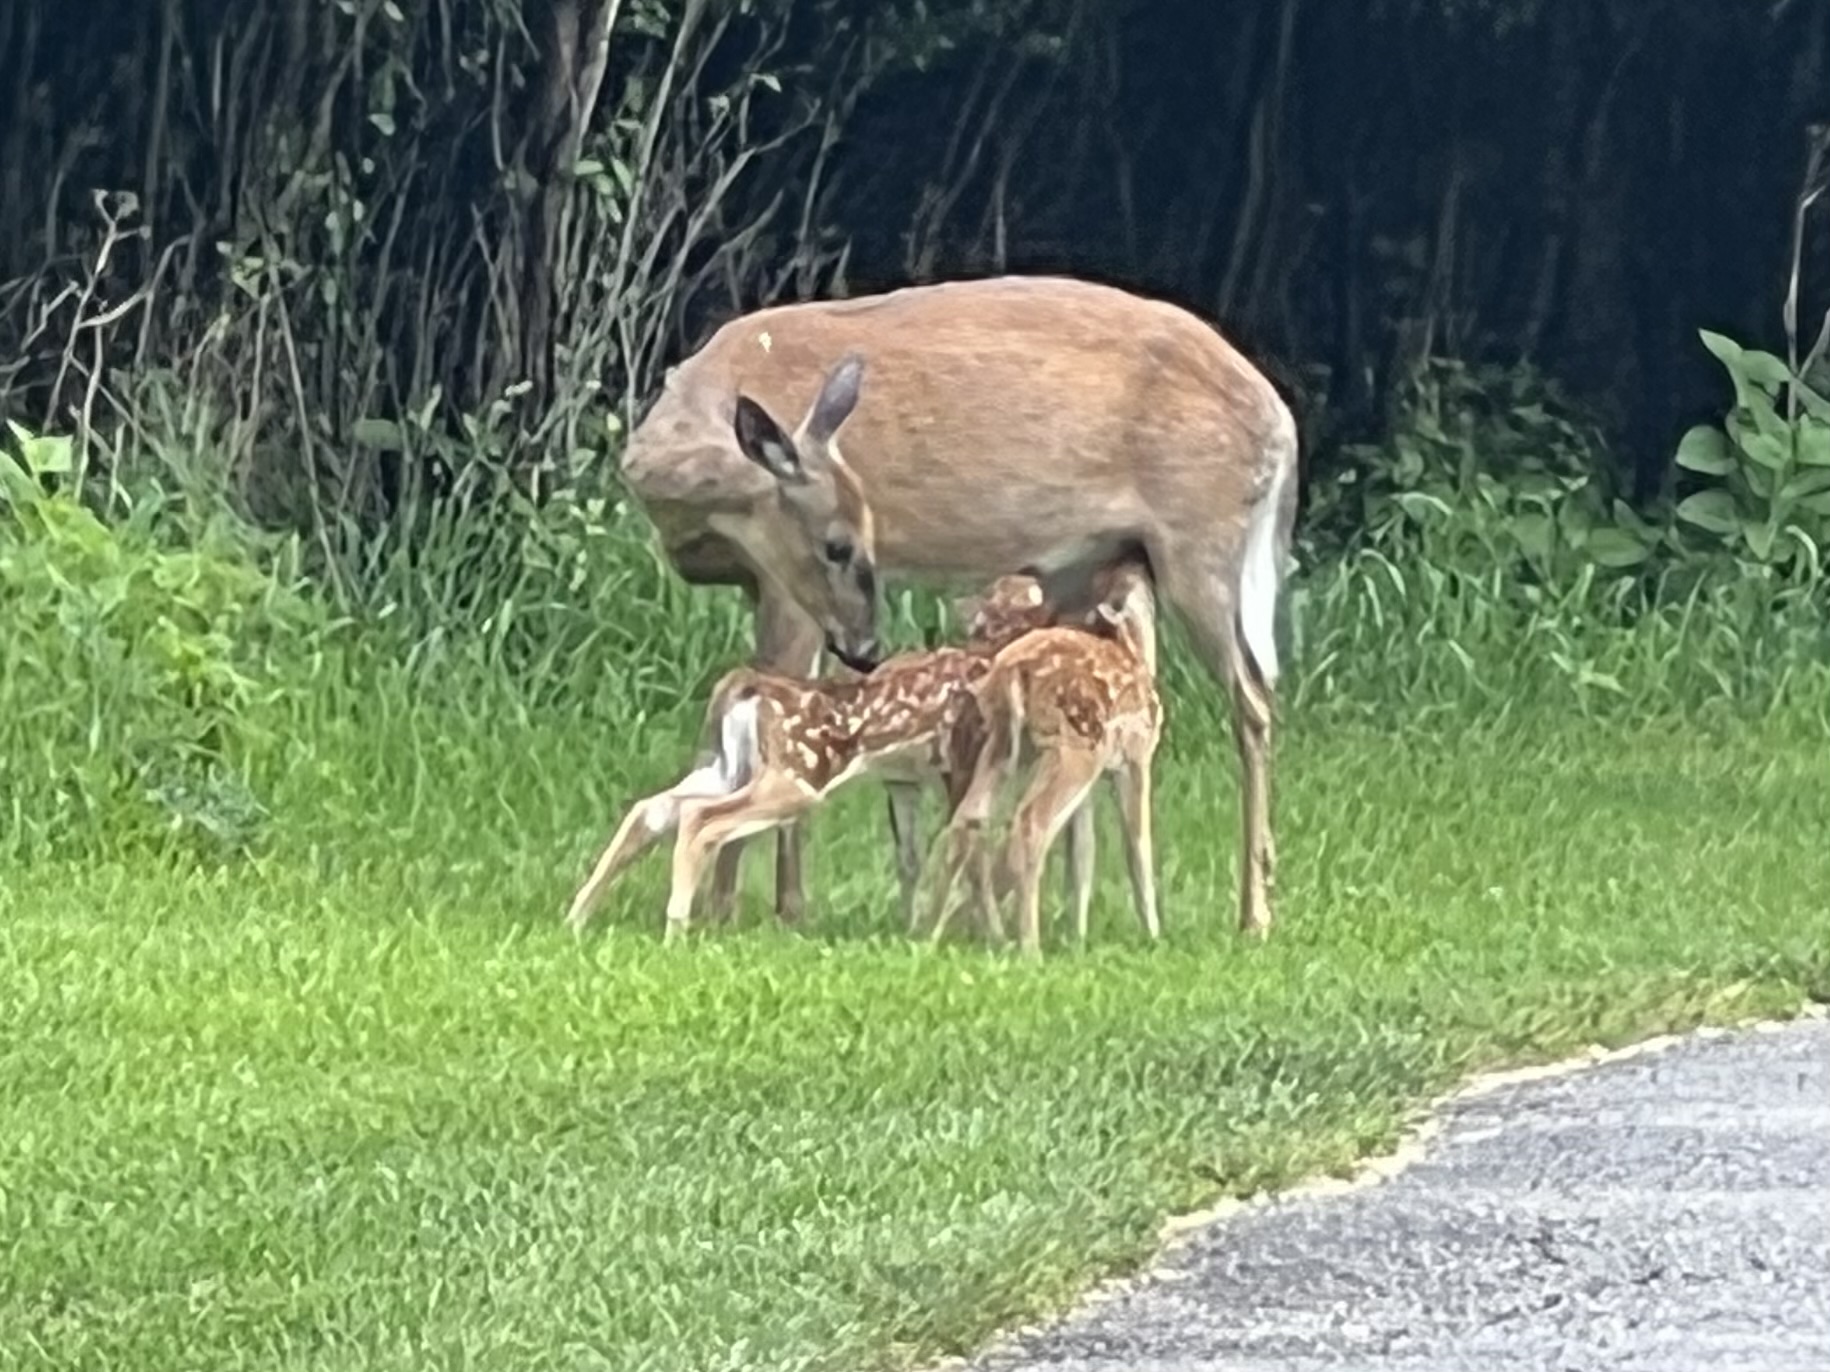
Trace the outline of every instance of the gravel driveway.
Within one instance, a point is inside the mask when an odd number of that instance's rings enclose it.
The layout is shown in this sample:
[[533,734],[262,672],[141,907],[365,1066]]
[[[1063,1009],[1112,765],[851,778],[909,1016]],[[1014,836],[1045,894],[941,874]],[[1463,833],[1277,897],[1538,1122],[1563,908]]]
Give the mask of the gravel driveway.
[[1566,1075],[1507,1084],[1447,1105],[1421,1159],[1382,1184],[1331,1194],[1295,1194],[1246,1208],[1195,1234],[1151,1276],[1053,1327],[998,1346],[969,1366],[987,1372],[1299,1372],[1323,1368],[1391,1372],[1826,1372],[1830,1367],[1830,1020],[1808,1019],[1781,1027],[1696,1037]]

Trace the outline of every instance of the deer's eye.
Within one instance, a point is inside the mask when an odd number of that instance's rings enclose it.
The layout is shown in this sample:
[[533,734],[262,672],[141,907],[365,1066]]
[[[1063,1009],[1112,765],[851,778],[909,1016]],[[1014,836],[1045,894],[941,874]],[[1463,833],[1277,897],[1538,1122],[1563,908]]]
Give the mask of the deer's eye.
[[849,565],[854,555],[854,549],[851,543],[842,539],[830,539],[825,543],[823,552],[826,560],[834,566],[843,567]]

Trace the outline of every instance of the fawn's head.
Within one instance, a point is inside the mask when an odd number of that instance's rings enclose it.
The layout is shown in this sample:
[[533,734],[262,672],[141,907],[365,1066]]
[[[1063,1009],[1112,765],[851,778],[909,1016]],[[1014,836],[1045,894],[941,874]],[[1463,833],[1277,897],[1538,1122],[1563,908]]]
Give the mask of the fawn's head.
[[772,495],[749,513],[753,551],[799,606],[822,626],[828,651],[854,671],[869,672],[879,660],[873,518],[861,483],[840,455],[835,436],[858,402],[864,364],[860,356],[851,353],[833,368],[803,420],[791,435],[749,395],[738,395],[733,426],[740,451],[776,478]]
[[1156,656],[1154,591],[1149,569],[1141,560],[1133,558],[1119,561],[1099,570],[1094,583],[1099,597],[1086,619],[1088,628],[1116,639],[1154,673]]
[[1027,574],[1012,574],[1001,577],[981,596],[965,596],[955,601],[955,614],[965,623],[967,640],[976,645],[999,648],[1032,630],[1047,626],[1053,619],[1052,607],[1048,604],[1041,581]]

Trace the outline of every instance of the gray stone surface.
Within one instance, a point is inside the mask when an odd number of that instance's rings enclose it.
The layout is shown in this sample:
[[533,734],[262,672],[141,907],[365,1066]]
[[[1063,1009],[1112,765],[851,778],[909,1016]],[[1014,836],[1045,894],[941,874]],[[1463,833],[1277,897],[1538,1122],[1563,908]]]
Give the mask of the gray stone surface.
[[1053,1327],[992,1350],[970,1366],[989,1372],[1300,1372],[1323,1368],[1399,1372],[1830,1372],[1830,1022],[1820,1018],[1772,1030],[1699,1038],[1562,1077],[1512,1084],[1448,1105],[1422,1159],[1386,1182],[1335,1195],[1293,1195],[1247,1209],[1195,1235],[1157,1274]]

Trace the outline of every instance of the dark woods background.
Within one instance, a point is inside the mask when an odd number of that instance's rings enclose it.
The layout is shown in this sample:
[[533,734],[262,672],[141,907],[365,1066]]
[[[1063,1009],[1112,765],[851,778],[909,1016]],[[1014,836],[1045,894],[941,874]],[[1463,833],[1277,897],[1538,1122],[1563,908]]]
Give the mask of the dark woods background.
[[[1311,479],[1369,459],[1432,358],[1469,366],[1463,388],[1527,407],[1566,392],[1610,488],[1644,506],[1671,485],[1671,451],[1687,424],[1721,414],[1726,387],[1698,327],[1777,349],[1808,122],[1830,117],[1830,7],[1822,0],[1351,0],[795,0],[153,0],[128,6],[12,0],[0,17],[0,358],[0,409],[37,430],[76,432],[120,465],[161,444],[209,454],[208,467],[265,517],[381,530],[420,487],[443,493],[488,474],[601,470],[606,428],[638,411],[663,368],[731,313],[778,299],[1009,270],[1074,272],[1169,297],[1220,323],[1299,403]],[[1830,243],[1819,226],[1805,235],[1803,333],[1823,311]]]

